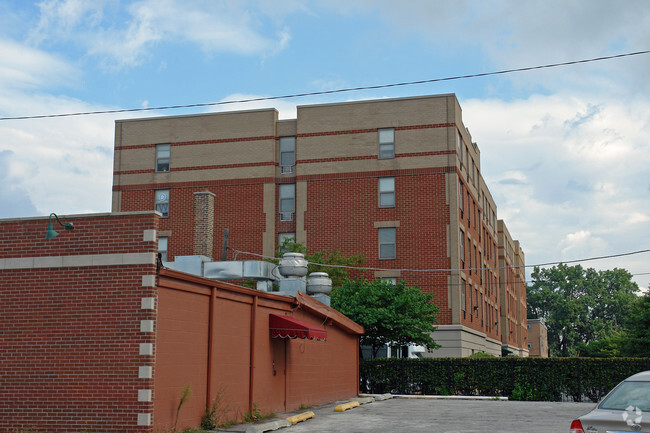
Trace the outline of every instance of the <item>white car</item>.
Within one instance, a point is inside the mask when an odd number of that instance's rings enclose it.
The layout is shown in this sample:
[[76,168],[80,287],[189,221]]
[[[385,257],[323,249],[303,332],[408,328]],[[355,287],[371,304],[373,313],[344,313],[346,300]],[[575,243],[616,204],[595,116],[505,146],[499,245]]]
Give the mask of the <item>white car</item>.
[[569,433],[613,433],[636,432],[650,432],[650,371],[645,371],[629,377],[620,383],[604,397],[595,409],[573,421],[570,427]]

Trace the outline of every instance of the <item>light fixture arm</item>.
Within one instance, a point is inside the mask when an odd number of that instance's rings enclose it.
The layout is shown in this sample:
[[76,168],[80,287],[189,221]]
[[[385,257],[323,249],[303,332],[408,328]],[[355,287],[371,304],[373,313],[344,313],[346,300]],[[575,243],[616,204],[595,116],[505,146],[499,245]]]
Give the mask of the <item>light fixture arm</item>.
[[48,224],[48,226],[46,235],[46,239],[50,239],[55,237],[59,234],[54,230],[52,220],[52,216],[54,216],[57,222],[66,230],[73,230],[75,226],[71,223],[65,222],[67,223],[62,223],[59,218],[55,213],[51,213],[49,217]]

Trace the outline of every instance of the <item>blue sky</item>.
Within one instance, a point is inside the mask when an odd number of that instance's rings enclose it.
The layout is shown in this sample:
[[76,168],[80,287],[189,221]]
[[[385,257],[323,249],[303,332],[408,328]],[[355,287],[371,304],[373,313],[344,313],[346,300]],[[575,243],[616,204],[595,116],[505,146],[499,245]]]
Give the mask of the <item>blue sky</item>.
[[[544,2],[488,1],[289,0],[229,1],[207,0],[46,0],[38,2],[0,0],[0,117],[9,117],[213,102],[430,79],[577,60],[650,49],[650,2],[646,0],[615,2],[600,0],[548,0]],[[420,85],[208,108],[46,119],[0,121],[0,218],[110,211],[114,120],[133,117],[187,114],[214,110],[277,107],[283,117],[293,117],[296,105],[363,99],[446,93],[456,93],[463,109],[464,121],[481,150],[482,171],[512,236],[520,240],[530,264],[622,253],[650,249],[650,83],[650,54],[546,70]],[[650,253],[583,263],[599,269],[621,266],[636,274],[650,273]],[[640,287],[648,287],[650,275],[636,275]]]

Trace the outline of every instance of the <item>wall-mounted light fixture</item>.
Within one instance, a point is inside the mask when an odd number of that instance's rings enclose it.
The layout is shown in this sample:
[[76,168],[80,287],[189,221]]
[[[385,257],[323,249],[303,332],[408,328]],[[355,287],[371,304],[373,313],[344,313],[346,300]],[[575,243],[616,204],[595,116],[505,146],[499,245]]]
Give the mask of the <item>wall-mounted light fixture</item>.
[[52,216],[54,216],[57,222],[67,230],[73,230],[75,226],[71,223],[62,223],[59,218],[55,213],[51,213],[49,217],[48,228],[47,227],[46,239],[50,239],[55,237],[59,234],[53,229]]

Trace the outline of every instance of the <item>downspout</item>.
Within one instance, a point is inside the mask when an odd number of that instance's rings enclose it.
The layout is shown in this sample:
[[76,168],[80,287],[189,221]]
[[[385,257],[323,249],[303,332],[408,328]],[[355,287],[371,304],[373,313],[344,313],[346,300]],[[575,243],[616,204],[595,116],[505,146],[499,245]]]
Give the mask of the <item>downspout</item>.
[[214,359],[213,354],[213,348],[214,346],[213,341],[215,321],[214,319],[216,306],[216,287],[212,286],[211,289],[211,295],[209,307],[208,337],[207,360],[207,370],[206,400],[206,411],[209,411],[211,406],[212,384],[212,364]]
[[253,296],[253,301],[251,309],[251,318],[250,341],[250,362],[249,385],[249,413],[253,414],[254,408],[254,402],[253,398],[254,392],[254,372],[255,364],[254,366],[255,354],[254,350],[255,348],[256,326],[256,316],[258,300],[258,296]]

